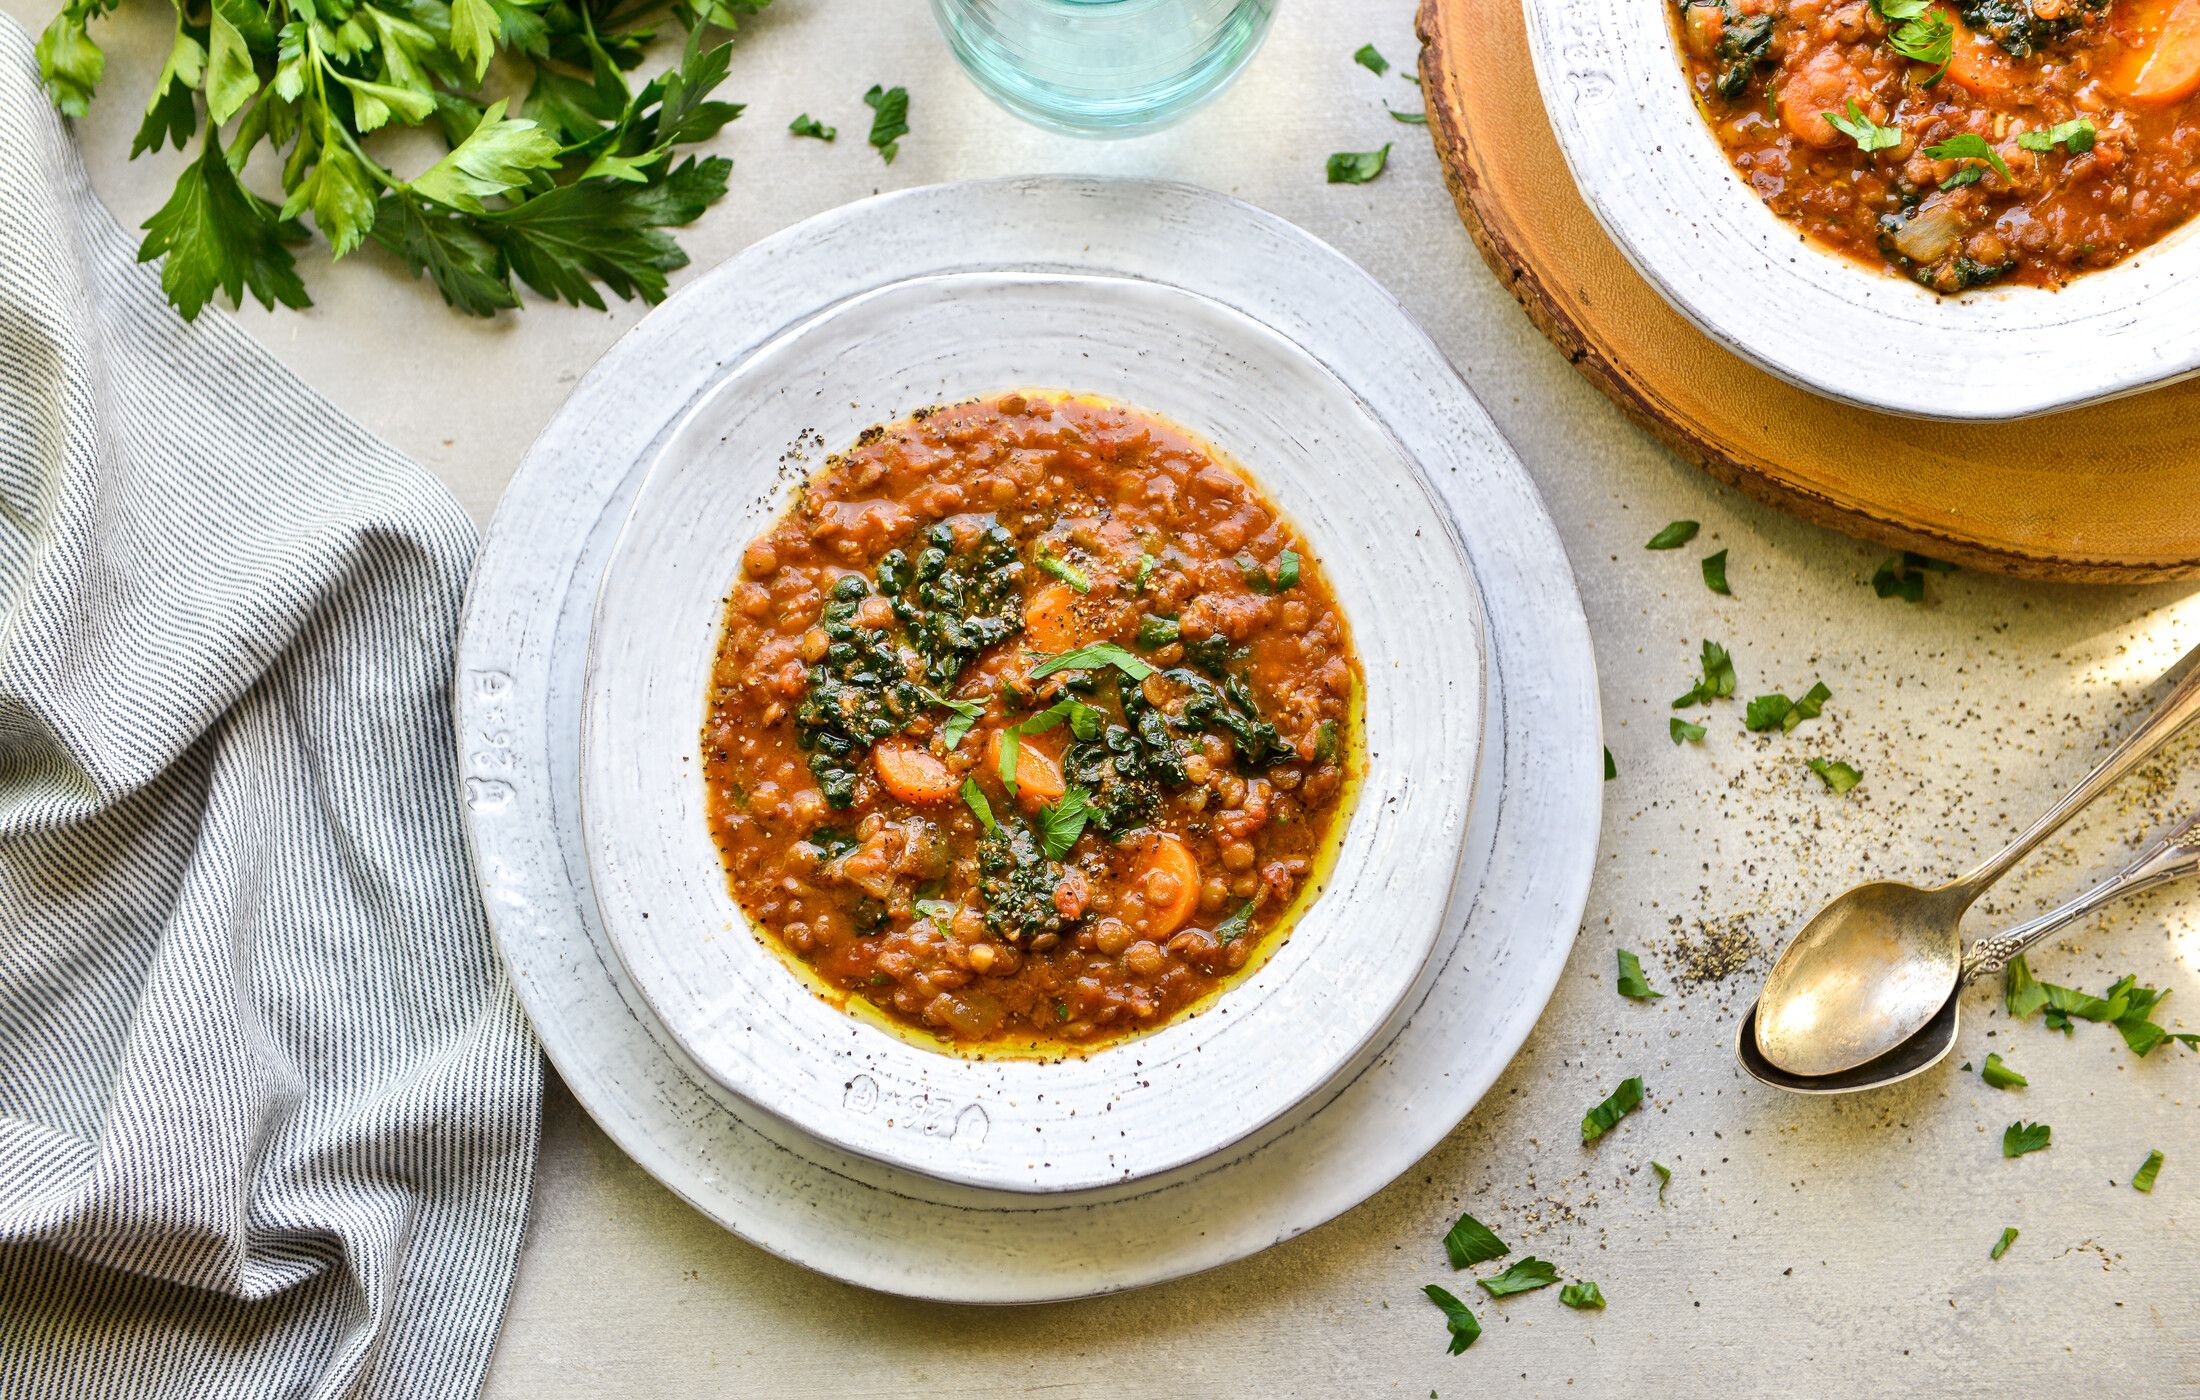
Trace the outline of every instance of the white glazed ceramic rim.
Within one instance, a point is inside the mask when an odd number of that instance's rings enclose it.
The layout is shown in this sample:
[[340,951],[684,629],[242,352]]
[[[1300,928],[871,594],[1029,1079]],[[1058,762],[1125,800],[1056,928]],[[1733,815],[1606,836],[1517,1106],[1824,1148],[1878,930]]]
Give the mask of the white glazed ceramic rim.
[[[1138,1178],[1205,1158],[1283,1115],[1355,1061],[1423,978],[1456,876],[1480,742],[1483,652],[1477,595],[1448,520],[1394,440],[1320,362],[1243,314],[1187,292],[1129,279],[996,274],[910,280],[854,298],[795,328],[742,363],[671,437],[645,481],[606,572],[591,638],[582,753],[583,821],[599,907],[622,961],[675,1040],[729,1090],[836,1146],[942,1179],[1001,1190],[1072,1191]],[[1100,394],[1163,415],[1237,457],[1302,530],[1346,611],[1367,675],[1364,732],[1372,758],[1326,885],[1267,963],[1199,1014],[1124,1044],[1056,1062],[969,1059],[910,1043],[823,1001],[756,937],[727,891],[703,816],[697,747],[706,683],[742,546],[785,509],[796,476],[779,465],[811,433],[832,448],[918,407],[1014,388],[1063,388]]]
[[1586,203],[1622,252],[1673,306],[1719,343],[1798,386],[1863,407],[1926,418],[1991,422],[2040,414],[2155,387],[2200,370],[2200,235],[2189,225],[2114,267],[2081,276],[2059,292],[2023,287],[1989,288],[1948,299],[1820,248],[1771,212],[1734,172],[1690,97],[1670,20],[1671,0],[1523,0],[1536,75],[1557,140]]

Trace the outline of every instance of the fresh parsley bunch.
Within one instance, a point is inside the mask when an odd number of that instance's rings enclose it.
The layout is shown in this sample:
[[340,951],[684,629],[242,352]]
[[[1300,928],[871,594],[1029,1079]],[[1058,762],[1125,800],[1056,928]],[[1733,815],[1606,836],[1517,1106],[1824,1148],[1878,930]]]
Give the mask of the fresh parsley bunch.
[[[483,316],[518,305],[514,277],[545,296],[602,309],[601,289],[655,303],[686,256],[666,229],[688,225],[725,192],[730,161],[674,154],[715,134],[743,108],[708,96],[728,74],[730,44],[705,45],[706,30],[729,30],[770,0],[175,0],[175,34],[130,154],[200,143],[168,202],[146,222],[140,260],[166,255],[161,277],[168,299],[190,320],[219,291],[237,306],[247,291],[266,307],[311,304],[289,248],[306,240],[306,215],[340,258],[371,239],[434,284],[454,309]],[[42,75],[61,112],[85,114],[106,62],[88,27],[123,0],[69,0],[36,45]],[[449,153],[408,179],[378,161],[367,138],[395,123],[437,133]],[[634,89],[628,81],[667,12],[687,30],[678,65]],[[283,190],[280,203],[258,195],[242,178],[254,157],[280,168],[254,183]],[[518,79],[497,98],[483,87],[500,52]],[[507,109],[524,85],[517,116]]]

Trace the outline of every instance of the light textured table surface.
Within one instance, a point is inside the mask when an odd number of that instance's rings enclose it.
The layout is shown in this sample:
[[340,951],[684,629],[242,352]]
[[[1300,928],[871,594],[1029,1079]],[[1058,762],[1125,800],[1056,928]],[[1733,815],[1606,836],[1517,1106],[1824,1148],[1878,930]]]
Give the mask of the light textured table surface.
[[[2200,607],[2187,588],[2082,590],[1963,575],[1931,579],[1923,607],[1875,597],[1867,581],[1884,551],[1787,520],[1718,486],[1650,443],[1566,367],[1489,275],[1458,224],[1422,129],[1392,123],[1382,103],[1416,109],[1416,89],[1351,64],[1363,42],[1411,66],[1410,0],[1295,0],[1238,87],[1176,129],[1128,143],[1086,144],[1037,132],[990,106],[956,71],[918,0],[779,0],[741,36],[725,95],[751,106],[714,144],[736,162],[731,195],[682,238],[700,267],[806,215],[884,188],[1031,171],[1119,172],[1199,181],[1294,219],[1371,269],[1442,342],[1518,449],[1556,516],[1588,608],[1617,780],[1609,784],[1599,869],[1575,955],[1544,1023],[1483,1105],[1407,1176],[1343,1219],[1229,1269],[1103,1302],[996,1311],[922,1306],[845,1287],[751,1249],[688,1208],[630,1163],[553,1082],[529,1246],[486,1394],[506,1400],[791,1396],[1223,1396],[2200,1394],[2200,1056],[2171,1046],[2138,1060],[2110,1027],[2010,1025],[1995,994],[1973,993],[1958,1055],[1922,1080],[1858,1100],[1802,1102],[1753,1086],[1733,1068],[1729,1043],[1762,964],[1712,975],[1866,873],[1944,877],[2009,835],[2088,765],[2160,669],[2200,637]],[[309,254],[310,313],[246,313],[243,324],[320,391],[435,470],[483,523],[526,446],[598,354],[643,313],[539,306],[491,323],[462,320],[371,250],[334,269]],[[2189,889],[2146,898],[2034,956],[2039,976],[2098,991],[2127,970],[2175,990],[2163,1021],[2200,1030],[2200,924]],[[167,8],[135,0],[106,27],[109,75],[80,136],[100,194],[131,225],[165,199],[177,156],[125,157],[170,28]],[[2127,846],[2184,810],[2171,762],[2112,797],[1974,916],[1975,927],[2037,910],[2115,865]],[[1446,1266],[1438,1238],[1462,1209],[1609,1297],[1604,1313],[1570,1312],[1551,1290],[1492,1303]],[[1668,701],[1689,687],[1704,637],[1732,647],[1740,698],[1715,706],[1701,747],[1668,742]],[[1826,717],[1778,738],[1743,731],[1742,699],[1830,686]],[[862,142],[871,82],[909,87],[912,131],[891,168]],[[1630,1072],[1646,1079],[1647,1106],[1592,1149],[1577,1143],[1581,1113]],[[1486,1330],[1470,1353],[1452,1358],[1424,1282],[1468,1295]],[[1325,154],[1397,141],[1388,173],[1365,188],[1323,184]],[[1613,948],[1638,950],[1664,1000],[1635,1005],[1614,992]],[[2018,1117],[2053,1125],[2050,1150],[2004,1161],[2001,1130]],[[1955,1067],[1995,1049],[2032,1081],[2000,1093]],[[1801,766],[1815,755],[1846,758],[1866,777],[1842,799]],[[1704,522],[1692,546],[1652,554],[1641,543],[1673,517]],[[833,146],[790,138],[785,123],[804,109],[843,131]],[[1707,592],[1696,561],[1727,548],[1732,598]],[[2154,1147],[2169,1158],[2151,1197],[2125,1184]],[[52,0],[0,0],[35,30]],[[2005,1225],[2022,1237],[1998,1263],[1987,1251]],[[1662,1206],[1649,1162],[1674,1171]]]

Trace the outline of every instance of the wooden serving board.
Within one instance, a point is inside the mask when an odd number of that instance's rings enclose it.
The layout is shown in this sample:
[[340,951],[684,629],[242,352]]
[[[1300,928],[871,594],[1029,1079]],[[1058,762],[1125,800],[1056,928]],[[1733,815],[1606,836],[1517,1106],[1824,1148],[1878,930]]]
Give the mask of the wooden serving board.
[[2089,408],[2007,424],[1934,423],[1871,412],[1830,401],[1777,379],[1721,348],[1672,309],[1632,268],[1581,202],[1546,119],[1529,57],[1520,0],[1422,0],[1417,19],[1429,127],[1460,214],[1484,257],[1534,321],[1575,366],[1628,414],[1685,459],[1769,504],[1854,535],[1970,566],[2038,579],[2128,583],[2200,576],[2200,379]]

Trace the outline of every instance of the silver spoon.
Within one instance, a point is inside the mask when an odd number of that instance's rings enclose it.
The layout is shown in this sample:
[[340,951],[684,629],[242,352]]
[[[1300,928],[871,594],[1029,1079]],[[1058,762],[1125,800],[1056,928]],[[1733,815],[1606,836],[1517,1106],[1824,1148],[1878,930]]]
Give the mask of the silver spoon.
[[1760,1053],[1756,1038],[1757,1006],[1745,1015],[1737,1034],[1736,1054],[1744,1070],[1763,1083],[1792,1092],[1816,1094],[1846,1093],[1891,1084],[1923,1072],[1945,1058],[1958,1041],[1962,988],[1979,978],[1998,974],[2010,961],[2047,936],[2114,901],[2200,871],[2200,843],[2186,839],[2200,824],[2198,813],[2159,840],[2119,873],[2056,909],[1975,943],[1962,960],[1958,984],[1923,1028],[1888,1051],[1859,1066],[1823,1076],[1795,1075],[1773,1064]]
[[1805,925],[1776,960],[1750,1018],[1753,1042],[1764,1062],[1794,1078],[1824,1078],[1874,1064],[1945,1014],[1960,983],[1964,955],[1959,928],[1965,913],[1987,888],[2084,806],[2152,755],[2200,713],[2200,649],[2171,669],[2176,681],[2143,722],[2053,807],[1997,854],[1950,883],[1926,889],[1888,880],[1860,885],[1837,898]]

